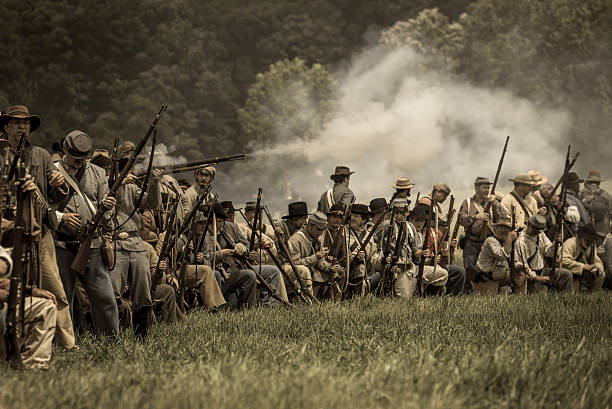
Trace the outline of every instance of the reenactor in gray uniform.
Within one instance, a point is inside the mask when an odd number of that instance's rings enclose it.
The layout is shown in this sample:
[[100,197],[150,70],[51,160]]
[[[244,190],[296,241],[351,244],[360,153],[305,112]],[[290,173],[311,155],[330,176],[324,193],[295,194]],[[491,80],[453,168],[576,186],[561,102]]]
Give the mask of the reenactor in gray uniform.
[[354,194],[349,187],[350,177],[354,172],[351,172],[349,168],[345,166],[336,166],[334,174],[329,177],[334,181],[334,186],[322,194],[318,204],[317,210],[321,211],[327,214],[334,204],[342,203],[346,208],[353,200]]
[[580,198],[591,216],[594,225],[597,231],[605,235],[610,232],[610,222],[612,215],[612,196],[600,187],[601,180],[601,176],[599,171],[594,170],[589,172],[587,179],[585,179],[583,188],[580,194]]
[[349,279],[347,297],[354,295],[362,295],[374,290],[377,286],[380,280],[381,260],[381,255],[376,244],[373,239],[368,242],[364,250],[360,251],[361,246],[368,235],[369,231],[366,227],[366,223],[371,214],[367,205],[363,204],[354,204],[352,208],[349,232],[349,242],[348,242],[350,258]]
[[605,272],[603,264],[596,250],[597,245],[604,240],[604,236],[599,233],[591,223],[578,228],[577,235],[565,241],[563,245],[562,260],[562,267],[572,271],[574,278],[574,291],[585,290],[589,292],[599,291],[602,287],[605,280]]

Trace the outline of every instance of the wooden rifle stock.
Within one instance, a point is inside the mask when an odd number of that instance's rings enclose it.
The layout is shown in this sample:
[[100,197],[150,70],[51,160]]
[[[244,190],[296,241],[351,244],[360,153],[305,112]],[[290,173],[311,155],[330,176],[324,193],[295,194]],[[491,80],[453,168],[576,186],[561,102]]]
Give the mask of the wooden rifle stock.
[[[88,225],[87,233],[70,267],[71,269],[79,274],[84,274],[89,254],[90,247],[96,232],[106,210],[98,209]],[[167,106],[163,106],[156,116],[145,134],[139,142],[134,151],[129,158],[128,162],[119,175],[110,189],[107,197],[114,197],[126,176],[133,166],[136,158],[143,149],[149,138],[163,115],[167,111]]]
[[258,221],[261,216],[261,202],[262,190],[260,187],[258,191],[255,212],[252,228],[252,232],[249,243],[249,252],[252,252],[254,250],[255,242],[255,238]]
[[[151,298],[153,299],[158,283],[161,278],[160,269],[160,263],[166,258],[165,255],[167,254],[171,237],[174,229],[174,225],[176,218],[176,214],[178,207],[179,200],[177,198],[172,205],[170,212],[165,234],[164,239],[156,267],[152,278],[151,293]],[[164,258],[161,256],[164,255]]]
[[21,133],[20,139],[8,173],[8,182],[12,181],[14,176],[17,169],[18,164],[23,153],[23,148],[26,140],[26,136],[25,133]]

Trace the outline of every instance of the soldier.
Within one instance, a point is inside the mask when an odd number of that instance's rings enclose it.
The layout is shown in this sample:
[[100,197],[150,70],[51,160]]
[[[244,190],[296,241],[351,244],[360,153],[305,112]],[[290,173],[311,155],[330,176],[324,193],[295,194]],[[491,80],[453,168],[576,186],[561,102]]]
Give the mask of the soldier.
[[120,145],[118,149],[120,158],[128,158],[134,153],[135,149],[135,144],[130,141],[126,141]]
[[592,223],[590,214],[579,197],[580,185],[584,180],[579,177],[575,172],[569,172],[567,175],[567,191],[566,200],[568,206],[575,206],[579,214],[579,219],[577,223],[569,225],[574,236],[577,233],[578,229]]
[[317,210],[327,213],[334,204],[340,203],[347,207],[353,200],[354,194],[349,187],[350,179],[351,175],[356,172],[351,172],[349,168],[345,166],[336,166],[334,174],[329,177],[334,181],[334,186],[322,194],[318,204]]
[[446,215],[443,214],[442,210],[441,205],[447,198],[450,195],[451,191],[450,187],[445,183],[439,183],[434,185],[432,193],[425,196],[419,199],[418,203],[426,206],[430,206],[432,197],[434,201],[434,215],[435,217],[434,222],[436,226],[446,223]]
[[[535,214],[529,218],[526,229],[520,232],[515,245],[516,249],[515,255],[517,262],[521,265],[527,276],[528,284],[528,292],[534,292],[550,287],[557,291],[572,292],[572,274],[569,270],[562,268],[557,268],[555,272],[555,276],[551,277],[552,268],[545,266],[545,258],[553,258],[554,248],[553,244],[549,239],[544,232],[546,228],[546,217],[540,214]],[[561,234],[558,234],[556,238],[557,242],[561,242]],[[556,263],[555,259],[552,262]]]
[[[141,225],[141,217],[137,210],[157,209],[161,204],[160,180],[162,175],[161,169],[154,169],[151,174],[150,181],[147,191],[142,194],[142,201],[137,203],[142,190],[133,182],[134,178],[127,179],[119,188],[116,193],[117,203],[115,210],[115,218],[117,225],[114,229],[115,238],[117,246],[115,253],[116,258],[114,268],[110,271],[115,297],[120,298],[128,288],[132,301],[134,316],[134,329],[137,335],[146,336],[148,327],[149,317],[152,310],[150,271],[145,244],[140,235]],[[129,158],[122,158],[119,162],[119,172],[127,165]]]
[[477,261],[478,274],[475,281],[475,288],[478,293],[490,293],[497,294],[500,287],[506,287],[511,285],[511,273],[510,262],[513,244],[517,237],[517,233],[512,230],[512,223],[510,219],[502,218],[493,224],[493,235],[488,237],[485,241],[483,245]]
[[539,190],[541,186],[548,182],[548,177],[543,176],[539,170],[530,170],[527,174],[529,175],[533,184],[532,191],[530,194],[536,201],[539,208],[544,206],[544,201],[541,195]]
[[[55,241],[58,267],[67,298],[72,308],[74,297],[77,274],[70,267],[78,251],[85,228],[99,208],[106,211],[104,215],[104,230],[109,231],[113,210],[116,204],[115,198],[107,196],[109,190],[106,175],[103,169],[87,161],[92,150],[91,138],[81,131],[71,131],[64,140],[64,155],[61,161],[56,163],[70,187],[70,196],[57,207],[57,217],[60,221]],[[91,303],[93,321],[96,333],[110,335],[118,334],[119,322],[117,306],[109,273],[102,260],[100,248],[102,243],[99,233],[94,238],[88,256],[87,269],[78,277],[84,288]]]
[[559,213],[562,212],[565,224],[569,225],[570,227],[562,229],[561,233],[563,242],[567,238],[572,237],[574,228],[580,219],[580,215],[576,206],[563,206],[559,197],[556,193],[552,194],[553,186],[549,184],[543,184],[540,188],[540,193],[548,210],[546,214],[547,226],[546,234],[549,240],[553,240],[556,233],[556,224]]
[[220,202],[221,207],[223,208],[227,216],[227,221],[234,223],[235,213],[236,209],[234,208],[233,203],[232,201],[224,201]]
[[155,315],[159,321],[169,323],[177,322],[177,313],[176,294],[174,289],[170,285],[166,284],[166,275],[165,273],[167,268],[166,261],[160,261],[159,256],[152,245],[144,241],[147,253],[148,263],[150,267],[151,283],[157,274],[158,263],[159,260],[159,270],[161,276],[155,290],[152,298],[153,308]]
[[380,281],[381,255],[378,250],[376,243],[371,239],[367,244],[364,250],[360,250],[362,244],[369,232],[366,227],[366,223],[371,213],[366,204],[355,204],[352,208],[350,224],[349,243],[350,260],[348,292],[346,296],[357,295],[362,295],[374,290]]
[[112,164],[112,160],[110,154],[104,149],[96,149],[90,161],[91,163],[96,165],[100,167],[105,170],[107,178],[109,177],[111,172]]
[[474,183],[475,194],[470,198],[464,200],[460,208],[458,216],[458,221],[464,228],[465,232],[463,250],[463,257],[464,267],[466,271],[466,284],[473,282],[476,278],[478,271],[476,264],[483,245],[485,240],[490,234],[489,225],[492,221],[501,219],[505,214],[500,203],[491,196],[489,194],[491,183],[488,178],[482,177],[477,177]]
[[584,187],[580,193],[580,198],[591,216],[595,228],[601,233],[605,235],[610,232],[610,221],[612,214],[612,196],[600,187],[601,179],[600,171],[594,170],[589,172],[589,175],[584,182]]
[[328,282],[323,278],[323,274],[328,275],[331,268],[335,268],[336,277],[344,271],[339,265],[332,266],[326,259],[329,249],[322,246],[322,240],[319,238],[328,227],[327,217],[324,213],[317,211],[309,216],[306,224],[293,234],[289,240],[289,249],[295,264],[299,266],[305,266],[309,268],[313,283],[313,293],[316,295],[323,294],[327,286]]
[[606,273],[603,287],[609,290],[612,290],[612,233],[608,233],[602,245],[599,249],[600,250],[598,253],[603,262],[604,265],[605,275]]
[[[535,185],[530,176],[526,173],[519,173],[513,179],[508,179],[514,183],[514,189],[502,199],[501,203],[504,207],[508,215],[514,215],[517,229],[520,231],[526,228],[526,223],[528,219],[539,211],[538,205],[535,198],[533,198],[530,194]],[[545,207],[543,211],[545,215]]]
[[308,215],[307,202],[294,202],[288,204],[288,214],[282,217],[283,221],[278,225],[279,231],[284,239],[287,240],[306,223]]
[[[325,263],[320,265],[325,267],[318,269],[316,274],[313,275],[314,280],[318,282],[329,282],[332,272],[336,281],[344,283],[347,278],[345,273],[348,273],[349,264],[346,256],[348,253],[348,236],[346,226],[342,225],[345,214],[345,206],[341,203],[335,203],[331,208],[327,214],[327,228],[323,233],[321,237],[322,243],[322,247],[330,249],[326,260],[329,264],[329,268]],[[319,288],[319,296],[324,296],[325,292],[329,290],[325,284]],[[334,245],[338,245],[337,260],[333,259],[335,250]],[[335,262],[335,265],[330,264]],[[341,288],[345,286],[342,284]],[[331,267],[334,267],[333,271]]]
[[[26,164],[29,174],[33,176],[39,193],[37,195],[39,202],[46,201],[43,205],[43,220],[39,220],[43,228],[43,234],[40,240],[40,266],[42,277],[41,287],[53,293],[57,301],[57,317],[56,342],[64,348],[71,349],[75,347],[75,338],[68,300],[60,278],[53,238],[53,234],[58,222],[54,213],[50,208],[66,198],[68,194],[68,188],[65,183],[62,175],[53,164],[50,154],[43,148],[32,145],[28,140],[30,133],[35,132],[40,126],[40,116],[30,114],[26,106],[17,105],[10,107],[6,113],[0,116],[0,129],[6,133],[9,146],[9,161],[11,161],[18,147],[21,135],[25,135],[25,141],[22,153],[22,161]],[[3,150],[0,154],[0,160],[3,164],[5,159]]]
[[[205,243],[202,243],[202,248],[197,248],[206,227],[206,216],[199,212],[195,215],[194,222],[193,232],[188,231],[179,237],[177,244],[177,259],[187,266],[179,265],[177,275],[179,287],[184,288],[193,289],[198,292],[201,304],[208,310],[213,311],[220,309],[226,304],[226,301],[214,273],[206,259],[204,248]],[[188,255],[184,252],[188,250]]]
[[[238,229],[225,229],[225,224],[227,217],[223,209],[219,204],[215,204],[213,209],[216,219],[215,225],[210,227],[204,243],[205,253],[204,251],[205,264],[210,265],[214,268],[223,294],[226,299],[228,294],[235,291],[239,292],[239,303],[250,307],[256,305],[256,278],[255,269],[271,287],[275,288],[280,297],[286,300],[286,292],[281,274],[277,267],[268,265],[254,265],[252,271],[249,260],[248,242]],[[262,306],[273,306],[278,303],[266,290],[262,290],[261,299]],[[217,237],[213,236],[212,229],[216,229]]]
[[380,237],[380,233],[382,229],[382,223],[386,220],[388,220],[388,214],[387,210],[388,206],[387,202],[385,198],[376,198],[370,201],[370,205],[371,217],[366,224],[366,228],[370,230],[374,227],[380,218],[385,218],[378,227],[373,237],[373,239],[378,245]]
[[407,199],[408,203],[410,203],[409,196],[410,198],[411,189],[417,186],[408,179],[410,178],[398,178],[395,183],[392,184],[392,187],[396,190],[391,199],[391,201],[397,198],[403,198]]
[[[27,368],[47,369],[51,358],[52,350],[52,343],[56,329],[56,298],[51,292],[34,287],[25,289],[21,296],[25,296],[25,304],[23,321],[27,324],[23,332],[23,347],[20,352],[23,365]],[[11,256],[8,249],[0,247],[0,334],[4,334],[4,320],[5,312],[2,308],[9,299],[10,279],[13,265]],[[17,308],[17,320],[20,320],[20,308]]]
[[[415,292],[417,284],[418,266],[415,262],[422,255],[423,238],[414,225],[406,220],[409,210],[409,205],[406,199],[400,198],[393,201],[393,219],[383,224],[379,248],[383,256],[386,248],[390,254],[384,262],[388,265],[391,261],[391,254],[396,254],[395,246],[400,246],[397,252],[398,256],[397,262],[390,272],[394,278],[395,295],[399,297],[411,297]],[[423,272],[423,284],[439,288],[445,286],[449,274],[444,269],[426,265]],[[391,240],[387,246],[389,229],[392,229]],[[404,239],[399,242],[400,230],[404,230],[401,235]]]
[[[195,175],[195,180],[193,184],[186,190],[185,195],[187,198],[189,204],[185,211],[187,214],[193,207],[197,202],[199,197],[207,188],[213,181],[215,177],[216,173],[216,168],[213,166],[208,166],[206,167],[197,169],[194,173]],[[211,197],[211,193],[205,200],[210,201]]]
[[598,291],[602,288],[605,278],[604,266],[596,251],[597,244],[603,240],[604,236],[599,233],[591,223],[578,228],[577,235],[565,241],[563,245],[562,260],[562,267],[571,271],[574,276],[574,290],[584,289],[590,292]]

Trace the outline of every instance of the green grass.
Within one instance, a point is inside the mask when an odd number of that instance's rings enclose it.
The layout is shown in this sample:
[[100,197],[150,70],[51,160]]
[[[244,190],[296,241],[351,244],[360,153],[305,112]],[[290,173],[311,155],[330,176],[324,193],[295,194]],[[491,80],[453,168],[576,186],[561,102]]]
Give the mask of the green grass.
[[601,293],[593,295],[558,296],[553,294],[489,298],[473,296],[402,300],[381,300],[369,297],[351,302],[299,308],[293,311],[281,308],[212,314],[197,311],[175,326],[157,325],[146,341],[139,343],[130,334],[113,345],[86,337],[77,352],[56,351],[51,369],[45,372],[23,372],[5,371],[0,373],[0,408],[198,408],[272,407],[277,408],[369,408],[373,407],[442,408],[470,407],[523,408],[557,407],[562,408],[609,408],[612,403],[611,315],[612,294]]

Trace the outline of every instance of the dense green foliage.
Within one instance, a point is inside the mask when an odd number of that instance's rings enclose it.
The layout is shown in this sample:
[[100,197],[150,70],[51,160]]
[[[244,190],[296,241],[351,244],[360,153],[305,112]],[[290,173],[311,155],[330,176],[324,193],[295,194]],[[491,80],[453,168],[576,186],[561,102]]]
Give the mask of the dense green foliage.
[[48,372],[0,372],[0,406],[9,409],[73,407],[168,408],[212,407],[216,408],[259,407],[292,408],[371,408],[376,407],[477,408],[492,407],[515,408],[605,408],[612,400],[610,376],[612,337],[612,296],[605,292],[594,295],[558,296],[550,293],[531,296],[463,297],[399,300],[362,299],[333,305],[301,306],[296,310],[277,308],[215,314],[195,312],[177,325],[157,325],[143,344],[128,336],[112,345],[89,338],[84,339],[80,351],[69,353],[58,351]]

